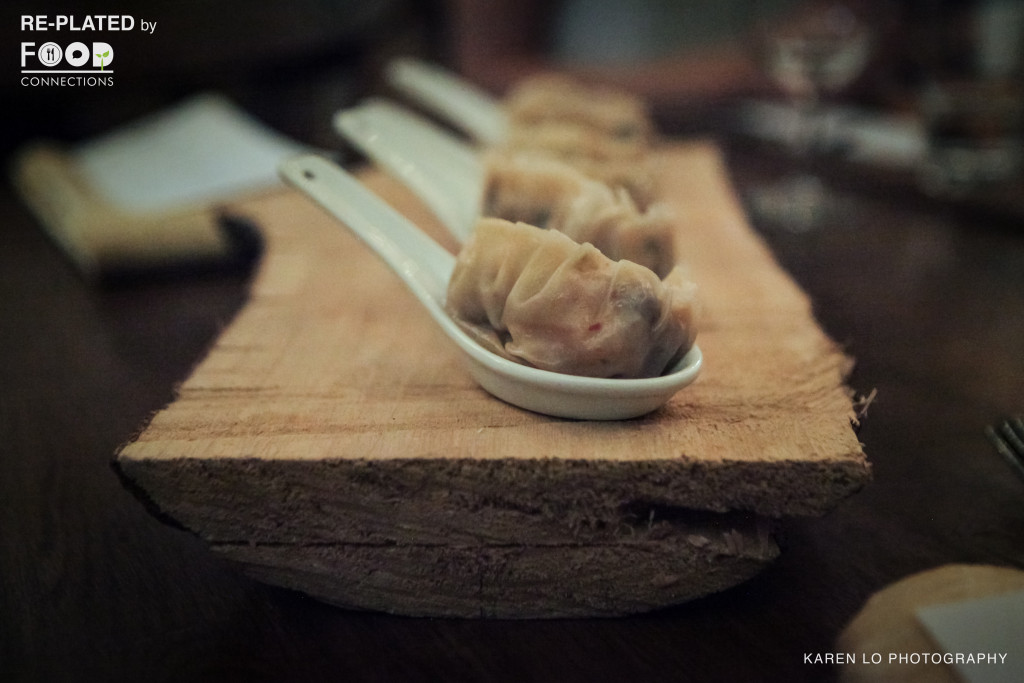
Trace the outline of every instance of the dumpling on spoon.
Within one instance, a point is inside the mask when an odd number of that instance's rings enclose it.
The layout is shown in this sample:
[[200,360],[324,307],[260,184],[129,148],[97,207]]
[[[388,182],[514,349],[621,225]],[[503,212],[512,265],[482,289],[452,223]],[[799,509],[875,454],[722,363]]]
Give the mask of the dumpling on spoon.
[[550,74],[523,79],[505,95],[503,105],[511,129],[527,129],[543,123],[560,122],[591,130],[607,138],[634,145],[647,146],[654,136],[654,129],[646,106],[642,99],[619,90],[607,87],[588,85],[564,75]]
[[658,376],[691,348],[695,337],[694,315],[696,288],[677,267],[663,280],[650,270],[630,261],[609,259],[590,244],[579,244],[560,232],[494,218],[482,218],[458,257],[447,291],[446,307],[457,323],[486,348],[511,360],[554,372],[605,378],[638,378]]
[[657,187],[648,155],[657,135],[643,100],[624,92],[606,87],[586,85],[565,76],[549,75],[524,79],[507,94],[502,104],[509,123],[503,141],[496,147],[508,153],[540,152],[557,157],[592,178],[628,192],[637,205],[644,208],[656,199]]
[[600,131],[575,124],[571,122],[552,121],[538,123],[529,127],[511,127],[502,147],[511,150],[543,150],[571,163],[581,162],[596,163],[626,162],[633,163],[643,162],[650,148],[645,144],[639,144],[635,141],[608,137]]
[[539,153],[501,154],[492,152],[484,157],[485,178],[482,214],[560,231],[579,243],[589,242],[612,260],[628,259],[648,268],[661,277],[667,275],[676,263],[672,225],[673,215],[665,205],[655,203],[642,210],[638,208],[631,195],[621,188],[614,189],[589,177],[568,164]]
[[659,189],[650,157],[645,156],[642,160],[627,159],[595,160],[583,158],[575,158],[567,162],[588,177],[607,185],[616,190],[621,190],[627,193],[632,201],[641,209],[645,209],[659,200],[658,195]]

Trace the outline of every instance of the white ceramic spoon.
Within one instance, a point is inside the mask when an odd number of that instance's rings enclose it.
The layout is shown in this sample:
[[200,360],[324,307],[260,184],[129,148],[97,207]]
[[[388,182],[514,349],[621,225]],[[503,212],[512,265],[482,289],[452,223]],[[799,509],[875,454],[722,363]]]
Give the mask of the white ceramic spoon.
[[385,70],[385,78],[391,86],[456,128],[464,132],[479,143],[490,145],[503,141],[508,131],[508,120],[498,100],[449,70],[411,58],[399,58],[392,61]]
[[428,311],[447,336],[461,349],[471,375],[489,393],[509,403],[535,412],[558,417],[598,420],[628,419],[646,414],[662,406],[677,392],[696,378],[702,366],[702,354],[696,345],[664,376],[642,379],[604,379],[555,373],[519,364],[491,353],[472,340],[445,311],[444,305],[448,283],[455,263],[455,257],[334,163],[316,155],[307,155],[285,161],[279,168],[283,179],[312,198],[331,214],[343,222],[391,267]]
[[424,202],[460,243],[465,242],[473,230],[479,214],[484,181],[484,168],[475,149],[449,132],[401,106],[382,99],[370,99],[336,114],[333,121],[335,129],[350,144],[388,173],[404,184]]

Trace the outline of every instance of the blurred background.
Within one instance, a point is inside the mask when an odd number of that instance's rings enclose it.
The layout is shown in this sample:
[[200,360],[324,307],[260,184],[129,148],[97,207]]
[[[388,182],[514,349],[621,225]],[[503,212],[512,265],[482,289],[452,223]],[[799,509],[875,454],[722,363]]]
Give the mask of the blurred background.
[[[67,11],[60,3],[45,1],[5,8],[4,44],[9,66],[4,82],[0,151],[6,159],[25,142],[43,138],[71,146],[204,92],[220,93],[268,126],[298,142],[335,151],[345,151],[331,125],[332,114],[370,94],[392,94],[382,76],[385,65],[396,56],[411,56],[442,65],[497,96],[526,75],[555,69],[626,89],[646,99],[658,128],[668,136],[710,136],[733,148],[758,151],[789,165],[787,182],[747,192],[752,213],[803,230],[822,219],[824,175],[846,187],[873,186],[989,210],[1015,221],[1023,216],[1021,181],[1024,104],[1024,4],[1015,0],[567,0],[563,2],[447,0],[302,0],[286,5],[267,1],[204,3],[197,0],[88,4],[74,16],[125,14],[156,25],[154,31],[28,32],[21,30],[22,14],[54,16]],[[22,41],[105,39],[116,47],[116,82],[110,87],[25,86],[17,72]]]
[[[303,141],[335,144],[327,120],[334,110],[380,88],[380,67],[393,55],[406,54],[440,62],[496,93],[527,73],[546,68],[568,69],[623,85],[648,97],[665,131],[720,128],[725,121],[710,113],[750,95],[784,95],[766,62],[765,26],[810,3],[793,0],[689,0],[570,0],[563,2],[444,0],[300,0],[286,4],[265,1],[205,3],[198,0],[88,3],[76,5],[75,14],[127,14],[156,23],[155,32],[38,33],[25,35],[18,20],[25,13],[54,15],[68,12],[65,4],[44,0],[31,3],[7,3],[2,31],[8,69],[4,78],[3,143],[5,152],[26,138],[42,135],[71,140],[87,137],[202,90],[221,91],[269,124]],[[870,33],[869,54],[862,68],[827,97],[903,113],[913,110],[929,78],[952,70],[1007,79],[1021,74],[1020,4],[1012,0],[849,0],[843,4]],[[116,45],[117,79],[112,88],[24,87],[18,81],[19,44],[24,40],[69,39],[103,37]]]

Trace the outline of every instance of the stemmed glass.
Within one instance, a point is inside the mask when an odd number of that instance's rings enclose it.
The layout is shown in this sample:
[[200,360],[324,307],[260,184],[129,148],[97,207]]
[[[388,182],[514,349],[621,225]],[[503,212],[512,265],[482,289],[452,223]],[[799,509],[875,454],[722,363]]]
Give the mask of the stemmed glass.
[[792,108],[792,126],[787,141],[799,169],[782,180],[751,193],[754,213],[796,232],[812,229],[820,223],[826,211],[828,202],[826,188],[810,168],[811,159],[823,149],[825,126],[821,104],[824,96],[836,94],[849,86],[863,71],[870,57],[873,39],[870,27],[846,3],[835,1],[815,1],[803,5],[794,13],[767,26],[759,45],[761,62],[766,73],[786,97]]

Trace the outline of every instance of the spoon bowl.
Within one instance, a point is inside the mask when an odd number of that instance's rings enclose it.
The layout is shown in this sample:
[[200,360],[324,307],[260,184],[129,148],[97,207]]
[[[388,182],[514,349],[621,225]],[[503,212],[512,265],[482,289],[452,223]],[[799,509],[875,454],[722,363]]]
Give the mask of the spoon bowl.
[[316,155],[303,155],[284,162],[278,170],[284,180],[311,198],[329,213],[341,221],[382,258],[403,281],[445,333],[461,350],[467,369],[480,386],[495,397],[518,407],[555,417],[595,420],[618,420],[638,417],[656,410],[667,402],[681,389],[695,380],[702,366],[702,353],[696,345],[677,363],[661,376],[641,379],[608,379],[561,374],[517,363],[494,354],[478,344],[449,316],[444,306],[448,283],[455,264],[455,257],[393,208],[366,188],[354,177],[329,160]]

